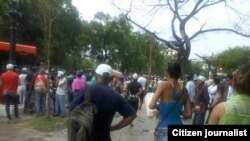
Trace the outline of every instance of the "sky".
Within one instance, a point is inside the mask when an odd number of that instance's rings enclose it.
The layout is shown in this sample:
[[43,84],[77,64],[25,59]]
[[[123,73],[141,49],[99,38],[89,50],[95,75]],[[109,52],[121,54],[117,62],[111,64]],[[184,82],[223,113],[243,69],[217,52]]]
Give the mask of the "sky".
[[[241,36],[226,32],[214,32],[200,36],[191,42],[192,44],[191,53],[189,59],[200,59],[194,54],[198,54],[201,56],[209,56],[217,54],[231,47],[240,46],[250,46],[250,38],[246,38]],[[214,6],[210,9],[202,11],[197,17],[199,20],[195,19],[191,21],[187,26],[187,30],[190,35],[193,31],[197,31],[205,22],[207,27],[219,27],[217,26],[225,27],[229,26],[230,23],[241,20],[237,16],[229,11],[224,9],[224,5],[217,5],[219,6]],[[113,0],[72,0],[72,2],[77,8],[81,15],[82,19],[89,21],[93,20],[95,14],[101,11],[113,17],[118,16],[121,12],[110,2]],[[171,39],[171,33],[169,29],[170,25],[169,21],[171,21],[171,13],[168,13],[168,11],[160,10],[158,15],[154,16],[153,22],[148,27],[150,30],[156,32],[161,37],[165,39]],[[143,7],[141,3],[142,0],[134,0],[132,13],[130,15],[131,19],[143,25],[147,25],[150,18],[148,13],[149,9],[147,7]],[[250,0],[231,0],[233,1],[232,5],[236,8],[240,9],[241,13],[250,17]],[[116,4],[120,7],[127,10],[130,5],[130,0],[116,0]],[[245,25],[245,31],[250,31],[249,24],[250,26],[250,19],[249,21],[240,22],[244,28]],[[143,0],[145,1],[149,1],[151,2],[155,0]],[[134,30],[139,30],[136,26]]]

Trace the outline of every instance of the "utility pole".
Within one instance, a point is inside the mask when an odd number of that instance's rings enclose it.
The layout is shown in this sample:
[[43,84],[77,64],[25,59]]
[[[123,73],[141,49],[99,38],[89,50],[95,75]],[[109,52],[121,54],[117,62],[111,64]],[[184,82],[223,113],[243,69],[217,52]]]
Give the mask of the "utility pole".
[[16,9],[17,7],[18,0],[9,0],[9,4],[11,8],[11,9],[8,14],[9,14],[10,20],[11,18],[10,33],[10,41],[9,58],[8,63],[15,64],[16,64],[15,51],[16,53],[16,39],[17,23],[17,17],[19,14]]
[[149,54],[148,69],[148,79],[146,87],[146,91],[148,91],[148,85],[151,79],[152,67],[152,52],[154,44],[154,39],[151,35],[149,41]]

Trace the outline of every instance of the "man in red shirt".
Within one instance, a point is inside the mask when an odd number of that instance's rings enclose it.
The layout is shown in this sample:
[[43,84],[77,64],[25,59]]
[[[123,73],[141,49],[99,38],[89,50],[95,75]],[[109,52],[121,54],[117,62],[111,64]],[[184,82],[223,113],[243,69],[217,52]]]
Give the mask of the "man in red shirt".
[[11,102],[13,103],[14,107],[14,113],[16,118],[19,118],[18,111],[18,103],[17,88],[19,84],[20,83],[18,74],[17,73],[13,71],[14,67],[13,64],[7,64],[6,67],[7,71],[2,74],[1,77],[0,81],[0,85],[3,85],[3,92],[5,104],[6,114],[8,119],[10,120],[12,119],[10,113],[10,106]]

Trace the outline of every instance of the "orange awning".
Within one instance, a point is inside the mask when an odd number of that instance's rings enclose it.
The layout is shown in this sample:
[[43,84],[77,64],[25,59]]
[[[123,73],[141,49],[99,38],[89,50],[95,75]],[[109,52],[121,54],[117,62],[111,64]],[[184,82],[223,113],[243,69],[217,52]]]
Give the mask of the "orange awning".
[[[19,53],[25,53],[27,54],[36,56],[37,52],[36,53],[37,48],[34,46],[30,46],[26,45],[16,44],[16,52]],[[10,43],[6,42],[0,42],[0,51],[6,51],[8,52],[10,48]]]

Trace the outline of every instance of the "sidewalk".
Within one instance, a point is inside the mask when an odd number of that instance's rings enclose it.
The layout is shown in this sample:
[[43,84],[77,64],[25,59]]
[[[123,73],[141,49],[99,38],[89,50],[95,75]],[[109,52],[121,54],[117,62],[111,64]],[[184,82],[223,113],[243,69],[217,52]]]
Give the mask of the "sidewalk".
[[[0,117],[6,117],[5,105],[1,104],[0,105]],[[18,107],[19,111],[19,115],[22,115],[23,114],[23,110],[24,106],[21,104],[19,104]],[[14,106],[12,105],[10,105],[10,111],[12,118],[14,114]]]
[[[133,127],[129,126],[119,130],[110,133],[113,141],[153,141],[154,139],[154,130],[158,121],[156,118],[149,119],[146,114],[146,109],[144,104],[142,107],[142,110],[138,110],[137,114],[137,118],[135,119],[133,123],[134,125]],[[184,121],[183,119],[184,124],[191,124],[193,120],[189,119],[185,119]],[[117,117],[119,118],[115,118],[113,122],[114,123],[118,122],[121,117]]]
[[26,121],[28,121],[34,118],[36,118],[34,114],[33,115],[29,115],[23,114],[24,115],[20,115],[20,119],[17,119],[13,118],[13,120],[9,121],[6,117],[2,116],[0,116],[0,141],[67,141],[67,130],[65,129],[52,132],[43,132],[33,129],[27,128],[25,128],[21,125]]
[[[13,119],[12,121],[8,121],[6,117],[4,116],[0,116],[0,141],[7,141],[5,140],[12,141],[67,141],[67,129],[51,132],[43,132],[32,129],[25,128],[21,126],[20,126],[24,121],[29,120],[36,117],[33,116],[35,115],[30,115],[22,114],[24,115],[20,115],[21,119]],[[113,141],[153,141],[154,139],[153,133],[156,125],[157,124],[157,120],[153,118],[154,119],[149,119],[146,115],[145,105],[143,105],[142,110],[138,110],[137,114],[137,118],[133,121],[134,126],[133,127],[129,126],[119,130],[112,132],[111,133],[111,137]],[[117,123],[122,117],[117,114],[116,115],[113,121],[113,124]],[[191,119],[189,119],[184,121],[184,124],[191,124]]]

